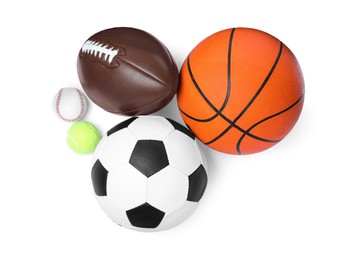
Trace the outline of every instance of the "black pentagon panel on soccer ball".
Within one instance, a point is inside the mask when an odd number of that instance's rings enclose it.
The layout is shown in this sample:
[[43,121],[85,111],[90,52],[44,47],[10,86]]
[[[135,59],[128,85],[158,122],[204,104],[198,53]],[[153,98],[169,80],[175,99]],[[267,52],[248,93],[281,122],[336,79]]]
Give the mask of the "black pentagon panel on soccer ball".
[[107,196],[106,185],[108,174],[108,172],[99,160],[97,160],[94,164],[91,171],[91,176],[94,190],[96,195],[99,196]]
[[130,210],[126,211],[127,216],[130,222],[134,227],[145,228],[156,228],[161,222],[165,214],[164,212],[158,209],[147,203],[143,204]]
[[185,134],[191,138],[191,139],[195,140],[195,135],[188,129],[182,125],[171,119],[167,118],[166,118],[173,126],[175,129]]
[[163,141],[153,140],[139,140],[136,144],[129,161],[130,164],[147,177],[149,177],[161,170],[169,165],[169,163],[165,147]]
[[112,128],[108,131],[107,132],[107,136],[109,136],[114,133],[120,130],[128,127],[132,122],[138,118],[139,117],[133,117],[131,118],[126,120],[118,124]]
[[199,202],[199,201],[203,195],[207,185],[207,175],[205,169],[201,164],[189,177],[189,188],[188,195],[187,199],[188,201]]

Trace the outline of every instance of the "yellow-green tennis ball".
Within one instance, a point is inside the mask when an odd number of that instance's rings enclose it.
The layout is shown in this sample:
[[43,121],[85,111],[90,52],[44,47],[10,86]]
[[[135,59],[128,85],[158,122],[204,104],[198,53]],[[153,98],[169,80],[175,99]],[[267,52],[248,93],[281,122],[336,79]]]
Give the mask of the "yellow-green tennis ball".
[[92,123],[84,121],[80,121],[73,124],[69,129],[67,133],[67,143],[71,150],[79,154],[88,154],[94,152],[96,147],[100,140],[100,134],[98,130]]

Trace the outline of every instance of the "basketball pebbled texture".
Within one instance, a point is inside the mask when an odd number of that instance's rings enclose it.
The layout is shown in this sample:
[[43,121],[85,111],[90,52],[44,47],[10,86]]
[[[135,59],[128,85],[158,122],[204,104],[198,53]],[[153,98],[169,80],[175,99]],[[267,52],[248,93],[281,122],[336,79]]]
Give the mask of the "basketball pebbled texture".
[[288,47],[275,37],[262,31],[250,28],[234,28],[217,32],[200,42],[190,53],[182,65],[180,76],[180,85],[177,97],[180,111],[184,121],[200,141],[212,148],[221,152],[232,154],[250,154],[264,151],[281,141],[291,130],[296,123],[302,110],[304,99],[304,85],[303,76],[297,60]]
[[77,63],[77,70],[79,79],[84,90],[91,100],[96,104],[105,110],[112,113],[131,116],[138,115],[144,115],[152,113],[162,108],[169,103],[176,93],[178,88],[179,76],[178,69],[169,51],[157,38],[146,32],[135,28],[119,27],[100,31],[89,38],[83,45],[79,52]]

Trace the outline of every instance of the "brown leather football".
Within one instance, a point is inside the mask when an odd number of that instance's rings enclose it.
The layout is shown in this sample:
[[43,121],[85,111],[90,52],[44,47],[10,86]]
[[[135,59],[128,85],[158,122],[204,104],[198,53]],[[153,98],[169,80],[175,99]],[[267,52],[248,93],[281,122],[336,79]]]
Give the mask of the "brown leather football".
[[160,109],[169,103],[176,93],[178,88],[179,78],[178,68],[169,51],[159,40],[147,32],[133,28],[119,27],[101,31],[93,35],[85,42],[80,50],[77,61],[77,69],[79,79],[84,90],[90,99],[96,104],[105,110],[112,113],[132,116],[149,114]]

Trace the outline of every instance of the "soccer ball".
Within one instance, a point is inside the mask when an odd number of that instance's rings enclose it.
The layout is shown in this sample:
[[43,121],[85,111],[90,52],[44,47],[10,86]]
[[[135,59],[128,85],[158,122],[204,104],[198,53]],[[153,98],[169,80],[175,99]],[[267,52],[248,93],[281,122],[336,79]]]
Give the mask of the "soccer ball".
[[133,117],[117,125],[108,131],[97,146],[94,156],[91,174],[94,191],[98,202],[105,213],[115,222],[121,226],[140,231],[158,231],[172,228],[180,224],[194,212],[205,190],[207,183],[207,177],[205,164],[194,135],[187,128],[172,120],[157,116],[148,116],[146,117]]

